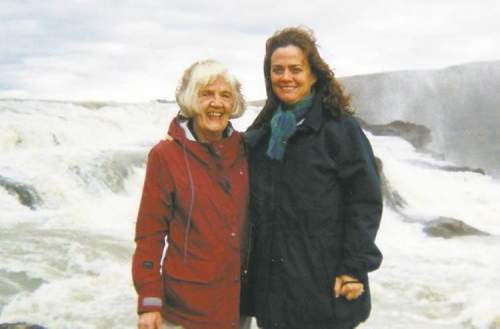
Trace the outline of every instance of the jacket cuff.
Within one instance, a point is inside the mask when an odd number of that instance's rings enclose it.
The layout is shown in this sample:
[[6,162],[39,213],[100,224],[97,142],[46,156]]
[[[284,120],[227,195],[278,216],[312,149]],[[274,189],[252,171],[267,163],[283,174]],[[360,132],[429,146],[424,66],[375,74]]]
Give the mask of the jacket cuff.
[[356,279],[357,280],[362,281],[365,272],[351,268],[347,266],[340,266],[338,270],[337,271],[336,276],[344,275],[348,275]]
[[147,284],[142,287],[138,297],[138,304],[137,309],[139,314],[150,312],[161,312],[164,305],[164,299],[161,287],[161,282],[152,282]]

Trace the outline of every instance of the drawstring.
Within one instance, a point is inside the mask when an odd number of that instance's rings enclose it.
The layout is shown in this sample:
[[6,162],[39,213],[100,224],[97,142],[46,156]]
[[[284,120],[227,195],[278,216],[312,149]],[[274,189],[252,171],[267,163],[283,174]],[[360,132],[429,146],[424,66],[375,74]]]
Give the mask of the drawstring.
[[164,238],[164,245],[160,262],[160,275],[162,275],[163,271],[163,266],[166,255],[167,248],[168,244],[168,233]]
[[184,142],[183,145],[183,150],[184,160],[187,168],[189,181],[190,185],[191,196],[189,208],[188,213],[187,227],[186,228],[184,243],[184,248],[183,261],[185,264],[186,260],[188,244],[188,235],[190,230],[192,213],[194,202],[195,195],[193,179],[192,175],[191,170],[187,156],[186,147]]

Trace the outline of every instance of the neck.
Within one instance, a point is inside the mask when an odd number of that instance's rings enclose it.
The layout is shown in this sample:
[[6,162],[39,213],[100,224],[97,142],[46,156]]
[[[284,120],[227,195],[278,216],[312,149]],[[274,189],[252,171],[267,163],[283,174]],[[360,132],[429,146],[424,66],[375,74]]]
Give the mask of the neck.
[[306,106],[310,106],[312,103],[315,95],[315,91],[311,89],[310,93],[305,96],[300,100],[292,104],[288,104],[282,103],[283,105],[283,109],[286,110],[293,110],[299,107]]
[[221,141],[223,137],[223,132],[213,132],[199,129],[199,128],[195,121],[193,124],[194,131],[196,136],[195,137],[199,142],[206,143],[211,143]]

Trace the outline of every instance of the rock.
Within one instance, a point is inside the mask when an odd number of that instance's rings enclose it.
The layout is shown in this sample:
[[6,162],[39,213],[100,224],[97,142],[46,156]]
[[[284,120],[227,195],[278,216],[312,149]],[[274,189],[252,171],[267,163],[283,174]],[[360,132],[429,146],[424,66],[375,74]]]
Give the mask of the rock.
[[9,194],[16,196],[21,204],[26,206],[33,210],[34,210],[39,203],[41,203],[41,199],[35,189],[31,186],[23,183],[17,182],[13,180],[6,177],[0,176],[0,185],[6,189]]
[[383,162],[379,157],[375,156],[375,161],[377,172],[378,174],[382,176],[383,174]]
[[400,137],[404,139],[413,145],[416,149],[421,150],[428,144],[432,141],[430,129],[422,125],[418,125],[410,122],[406,122],[398,120],[391,122],[388,124],[379,125],[375,125],[369,124],[362,120],[358,118],[363,128],[368,131],[374,135],[391,136],[395,136]]
[[397,120],[401,120],[424,125],[431,129],[435,142],[432,146],[434,150],[445,155],[446,159],[471,167],[483,168],[486,172],[500,175],[499,143],[500,137],[500,87],[500,60],[488,62],[472,63],[435,70],[422,70],[390,72],[339,78],[347,93],[351,95],[352,105],[358,114],[369,123],[382,124]]
[[484,236],[489,234],[481,231],[467,224],[460,220],[452,218],[444,217],[440,217],[427,223],[426,223],[423,229],[424,232],[433,237],[440,237],[448,239],[459,236],[480,235]]
[[488,328],[489,329],[500,329],[500,315],[496,317],[493,321]]
[[15,323],[6,323],[0,324],[0,329],[48,329],[44,327],[43,326],[30,324],[23,322],[19,322]]
[[422,167],[447,171],[454,172],[472,172],[484,175],[486,174],[484,170],[480,168],[472,168],[465,166],[458,166],[450,164],[444,164],[442,165],[434,163],[430,163],[425,161],[416,160],[412,160],[411,163],[416,165]]
[[482,169],[480,168],[472,168],[465,166],[455,166],[449,165],[447,166],[443,166],[439,167],[439,169],[447,171],[458,172],[472,172],[484,175],[487,173]]
[[112,105],[112,103],[103,102],[93,101],[83,101],[81,102],[73,102],[73,104],[77,105],[93,110],[97,110],[101,108],[105,107],[109,105]]
[[175,100],[159,99],[154,100],[159,103],[169,104],[173,104],[176,103]]
[[145,165],[147,153],[141,150],[136,151],[109,151],[100,154],[96,157],[91,165],[70,165],[69,170],[80,178],[85,185],[92,186],[97,182],[106,185],[113,193],[118,193],[124,190],[125,181],[132,172],[134,167],[141,167]]
[[383,170],[383,161],[379,157],[375,157],[375,160],[377,168],[377,172],[379,173],[381,180],[381,187],[383,196],[387,203],[389,207],[398,212],[408,204],[401,195],[397,191],[393,189],[390,183],[386,177]]

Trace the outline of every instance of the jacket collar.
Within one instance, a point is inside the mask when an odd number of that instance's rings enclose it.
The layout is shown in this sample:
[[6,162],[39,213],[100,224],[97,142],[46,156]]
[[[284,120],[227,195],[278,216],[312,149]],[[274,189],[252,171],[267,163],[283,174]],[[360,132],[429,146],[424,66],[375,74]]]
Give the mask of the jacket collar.
[[321,126],[323,119],[323,112],[321,98],[319,95],[316,95],[311,109],[309,110],[305,116],[304,120],[302,124],[313,129],[314,131],[318,131],[321,127]]
[[170,125],[168,134],[182,147],[190,154],[200,161],[206,164],[212,164],[215,159],[219,159],[223,165],[229,165],[238,159],[244,152],[240,139],[237,133],[230,127],[227,137],[216,143],[202,143],[195,140],[186,124],[186,119],[178,115],[171,123]]
[[[197,141],[193,133],[189,127],[189,119],[185,118],[184,117],[179,115],[177,118],[180,120],[178,120],[180,127],[184,130],[184,134],[186,138],[187,139],[195,142]],[[224,138],[229,137],[233,134],[234,130],[230,121],[227,126],[223,133]]]

